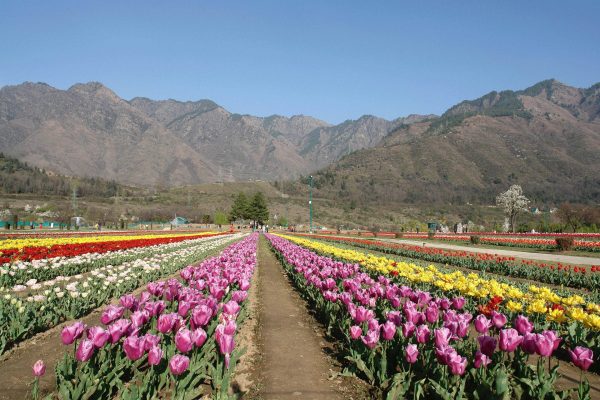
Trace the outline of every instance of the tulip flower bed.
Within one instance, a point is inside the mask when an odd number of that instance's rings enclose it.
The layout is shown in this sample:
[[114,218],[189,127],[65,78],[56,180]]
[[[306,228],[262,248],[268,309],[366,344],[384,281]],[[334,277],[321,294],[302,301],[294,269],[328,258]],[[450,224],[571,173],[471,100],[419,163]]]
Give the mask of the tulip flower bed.
[[293,242],[326,255],[330,255],[338,259],[350,262],[357,262],[369,271],[403,278],[411,285],[418,284],[448,292],[457,291],[463,295],[473,298],[483,300],[497,297],[503,301],[495,306],[501,306],[510,311],[525,311],[540,321],[544,320],[550,323],[559,323],[574,322],[590,335],[596,337],[600,327],[600,305],[586,300],[583,296],[567,293],[561,295],[547,287],[506,282],[500,282],[494,279],[486,279],[474,273],[466,275],[462,271],[444,272],[432,265],[424,267],[412,263],[400,262],[384,257],[380,257],[349,249],[343,249],[323,243],[292,236],[280,235]]
[[86,237],[68,238],[57,238],[9,240],[0,243],[0,263],[8,263],[19,260],[26,261],[58,257],[72,257],[87,253],[101,253],[138,247],[142,247],[174,242],[215,235],[215,233],[200,233],[196,234],[154,235]]
[[39,259],[31,261],[18,261],[0,266],[0,294],[3,287],[15,285],[13,291],[20,291],[32,286],[39,286],[42,281],[46,282],[60,276],[70,276],[87,272],[96,268],[107,265],[113,265],[159,253],[193,245],[197,241],[202,241],[208,238],[218,236],[223,234],[207,234],[199,237],[191,236],[172,238],[166,243],[153,244],[155,240],[146,240],[137,243],[141,246],[111,251],[87,253],[70,257],[59,257]]
[[69,284],[63,287],[62,281],[46,288],[43,292],[23,298],[6,294],[0,298],[0,354],[13,345],[37,333],[48,329],[63,321],[83,316],[113,298],[133,290],[145,283],[174,273],[185,266],[205,257],[207,253],[242,236],[236,235],[204,239],[189,247],[185,247],[176,251],[156,254],[143,259],[138,259],[114,266],[110,265],[95,270],[87,276],[74,277]]
[[130,294],[122,296],[119,305],[108,306],[102,315],[101,326],[86,327],[83,323],[78,322],[63,329],[61,336],[64,345],[73,345],[73,352],[67,353],[56,369],[58,395],[62,398],[108,398],[131,399],[154,398],[190,399],[209,394],[214,398],[227,398],[229,380],[241,351],[235,348],[235,336],[237,325],[245,318],[245,302],[255,266],[258,234],[255,233],[225,249],[220,255],[208,259],[197,266],[189,266],[180,271],[181,281],[174,279],[149,283],[145,291],[136,297]]
[[[556,234],[552,235],[554,238],[523,237],[492,236],[481,234],[474,232],[473,235],[477,235],[481,244],[487,244],[497,246],[504,246],[526,248],[533,248],[547,250],[554,250],[558,249],[555,238],[562,237],[574,237],[560,234]],[[573,250],[593,252],[600,252],[600,241],[594,240],[587,239],[574,240]],[[470,242],[470,235],[465,235],[443,234],[435,233],[434,240],[440,240],[458,242]],[[429,239],[428,235],[419,233],[406,233],[401,236],[408,239]],[[593,239],[597,239],[596,235]]]
[[[387,398],[437,398],[448,399],[463,398],[484,399],[525,398],[530,399],[569,398],[571,390],[559,391],[553,388],[558,375],[558,366],[551,366],[551,355],[562,352],[568,354],[571,361],[583,370],[587,370],[596,361],[592,350],[581,345],[582,339],[576,335],[561,336],[557,330],[558,324],[529,318],[515,311],[500,312],[495,309],[481,309],[478,298],[465,299],[457,288],[446,290],[432,285],[431,292],[400,284],[406,282],[422,288],[425,281],[411,281],[403,277],[385,274],[375,268],[363,271],[364,265],[339,261],[312,252],[281,237],[267,234],[272,247],[295,285],[316,309],[332,334],[339,340],[343,352],[350,364],[346,372],[359,375],[387,394]],[[589,383],[581,381],[576,393],[579,399],[589,398]]]
[[531,260],[519,260],[515,258],[482,253],[441,249],[432,247],[426,247],[364,239],[317,235],[301,235],[305,237],[309,237],[321,240],[335,242],[415,259],[444,264],[518,278],[523,278],[545,283],[581,289],[600,290],[600,266],[572,266],[574,265],[544,263]]

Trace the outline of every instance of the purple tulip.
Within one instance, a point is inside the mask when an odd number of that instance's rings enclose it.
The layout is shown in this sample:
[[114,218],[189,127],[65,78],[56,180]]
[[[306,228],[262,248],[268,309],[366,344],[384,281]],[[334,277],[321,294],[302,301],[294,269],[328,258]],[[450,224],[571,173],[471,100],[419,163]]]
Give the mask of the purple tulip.
[[234,336],[235,330],[231,333],[231,328],[228,329],[227,325],[219,324],[216,329],[215,338],[218,343],[221,354],[225,355],[225,362],[226,368],[229,368],[230,355],[233,350],[235,346]]
[[366,308],[362,306],[360,306],[356,309],[356,313],[354,319],[357,324],[360,324],[365,321],[372,319],[374,315],[373,311]]
[[187,301],[180,301],[178,305],[178,313],[180,316],[185,318],[192,307],[192,303],[191,303]]
[[247,296],[248,296],[248,292],[239,290],[238,291],[234,291],[232,294],[232,300],[233,300],[238,303],[241,303],[246,300]]
[[414,323],[410,321],[406,321],[402,326],[402,334],[405,338],[409,338],[414,334],[416,327]]
[[108,326],[108,330],[110,337],[111,343],[115,343],[119,341],[121,337],[123,337],[129,330],[131,323],[128,319],[120,319]]
[[101,323],[105,325],[107,325],[123,316],[125,309],[124,307],[114,305],[110,305],[108,306],[107,306],[102,314],[101,319]]
[[157,321],[157,328],[161,333],[165,334],[173,330],[176,321],[178,316],[176,313],[171,313],[169,314],[164,314],[160,315]]
[[393,322],[389,321],[386,321],[382,326],[382,336],[384,340],[393,340],[394,337],[396,332],[396,326]]
[[148,333],[142,337],[143,341],[143,346],[145,351],[148,351],[153,347],[157,346],[160,342],[161,340],[159,336],[152,334]]
[[451,304],[450,300],[446,298],[443,298],[439,300],[439,305],[443,310],[447,310],[450,308]]
[[130,318],[132,322],[132,326],[134,330],[135,329],[142,327],[149,319],[149,313],[145,310],[143,311],[136,311],[131,314]]
[[368,320],[367,325],[369,330],[379,330],[381,325],[380,325],[378,320],[374,318]]
[[169,363],[169,368],[172,374],[176,376],[180,375],[186,371],[189,367],[190,361],[188,357],[184,355],[178,355],[174,355],[171,359]]
[[449,368],[450,366],[450,372],[454,375],[458,375],[462,376],[465,372],[467,364],[467,359],[461,356],[456,353],[449,356],[448,363]]
[[400,312],[398,311],[389,311],[386,316],[387,320],[393,322],[396,326],[400,326],[402,323],[402,317]]
[[537,336],[536,334],[530,333],[525,333],[523,337],[523,341],[522,341],[520,346],[522,350],[528,354],[535,354],[537,350],[536,344]]
[[137,309],[137,304],[138,306],[137,300],[135,296],[131,294],[125,294],[127,295],[123,295],[120,299],[120,304],[124,307],[129,310],[134,311]]
[[405,360],[411,364],[414,364],[417,360],[419,353],[418,346],[414,344],[410,344],[406,346],[405,351]]
[[574,365],[575,365],[586,372],[593,363],[593,352],[591,349],[579,346],[578,346],[572,351],[568,349],[572,361]]
[[354,325],[350,327],[350,335],[353,340],[356,340],[361,337],[362,333],[362,329],[361,327],[357,325]]
[[476,368],[485,367],[491,363],[492,361],[490,357],[480,351],[477,351],[475,357],[474,364]]
[[500,334],[499,346],[502,351],[513,352],[519,345],[523,341],[523,337],[518,334],[518,331],[512,328],[507,329],[501,329]]
[[478,333],[484,334],[488,332],[490,327],[492,326],[492,321],[489,320],[485,315],[481,314],[475,318],[474,323],[475,328]]
[[557,349],[559,346],[562,340],[560,337],[558,337],[555,331],[546,330],[542,332],[542,335],[546,336],[553,344],[552,349],[553,351]]
[[243,279],[242,281],[241,279],[240,286],[239,284],[241,290],[247,291],[250,287],[250,281],[247,279]]
[[427,322],[432,324],[436,322],[439,318],[439,309],[437,305],[433,304],[426,309],[425,314]]
[[33,375],[37,377],[40,377],[44,375],[46,371],[46,367],[43,361],[44,360],[39,360],[35,362],[32,368],[33,372]]
[[468,335],[468,331],[470,326],[469,324],[470,323],[465,320],[462,319],[457,322],[455,335],[456,334],[458,337],[462,338]]
[[128,358],[133,361],[137,360],[143,356],[144,352],[144,339],[139,337],[133,336],[129,336],[124,340],[123,345],[123,349],[127,357]]
[[80,321],[78,321],[69,326],[67,326],[62,330],[61,335],[61,339],[63,344],[68,345],[72,344],[73,342],[81,337],[85,329],[85,325]]
[[518,315],[515,319],[513,324],[514,326],[521,335],[525,335],[526,333],[530,333],[534,330],[534,326],[528,319],[528,318],[522,315]]
[[193,343],[191,331],[186,328],[182,328],[178,330],[175,336],[175,343],[177,348],[180,352],[185,353],[189,352],[193,347]]
[[79,342],[79,344],[77,348],[75,358],[79,361],[84,362],[89,360],[92,356],[94,352],[94,344],[91,340],[85,339]]
[[550,337],[542,334],[536,334],[535,339],[536,353],[543,357],[548,357],[552,354],[553,350],[553,345],[554,343]]
[[452,300],[452,307],[457,310],[459,310],[463,308],[466,302],[466,301],[464,297],[457,297],[453,299]]
[[436,347],[441,348],[442,348],[449,345],[449,342],[451,337],[451,333],[449,329],[444,327],[443,328],[439,328],[434,330],[434,342]]
[[479,343],[480,349],[482,353],[490,357],[492,356],[496,349],[497,344],[497,340],[493,337],[489,336],[479,336],[477,339]]
[[101,348],[106,344],[110,337],[110,335],[108,331],[99,326],[95,326],[88,329],[87,334],[88,339],[92,340],[96,348]]
[[415,336],[418,343],[425,343],[429,341],[430,337],[430,330],[428,326],[424,324],[425,325],[420,325],[416,328],[415,332]]
[[149,292],[145,291],[141,293],[140,292],[138,304],[140,305],[145,303],[151,298],[151,294]]
[[202,328],[198,328],[193,331],[192,332],[192,339],[195,346],[199,348],[200,347],[204,344],[207,338],[207,333]]
[[148,364],[151,365],[159,365],[163,357],[163,352],[160,347],[156,346],[154,346],[149,350],[148,355]]
[[361,337],[362,342],[370,349],[374,349],[377,345],[379,341],[379,330],[375,330],[377,331],[368,331],[367,334]]
[[492,311],[492,316],[491,320],[493,324],[497,329],[501,329],[505,325],[507,321],[507,317],[505,315],[501,313],[497,313],[496,311]]

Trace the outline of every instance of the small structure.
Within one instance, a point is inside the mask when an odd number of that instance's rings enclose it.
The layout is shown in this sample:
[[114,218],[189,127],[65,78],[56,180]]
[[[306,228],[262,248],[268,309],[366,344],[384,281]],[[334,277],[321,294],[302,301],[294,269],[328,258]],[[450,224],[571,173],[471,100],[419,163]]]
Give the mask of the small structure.
[[189,222],[186,218],[182,217],[178,216],[180,217],[176,217],[172,220],[170,222],[171,225],[176,226],[188,224]]

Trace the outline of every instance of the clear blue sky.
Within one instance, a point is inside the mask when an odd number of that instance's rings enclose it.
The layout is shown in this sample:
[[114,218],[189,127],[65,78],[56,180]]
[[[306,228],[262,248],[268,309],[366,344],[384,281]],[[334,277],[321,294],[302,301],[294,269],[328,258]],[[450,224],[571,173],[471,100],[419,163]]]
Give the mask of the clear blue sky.
[[0,0],[0,86],[28,81],[40,81],[64,89],[77,82],[100,81],[124,98],[144,96],[156,99],[173,98],[181,100],[211,99],[233,112],[264,116],[272,114],[306,114],[336,123],[368,114],[391,118],[414,113],[440,113],[460,100],[478,97],[492,90],[520,89],[551,77],[573,86],[586,87],[600,80],[600,1],[399,1],[302,1],[272,0],[124,1]]

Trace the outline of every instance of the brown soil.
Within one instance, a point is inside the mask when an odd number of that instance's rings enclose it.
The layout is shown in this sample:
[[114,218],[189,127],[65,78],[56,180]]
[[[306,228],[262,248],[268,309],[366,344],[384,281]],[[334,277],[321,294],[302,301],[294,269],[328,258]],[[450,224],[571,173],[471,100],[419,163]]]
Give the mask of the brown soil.
[[[337,376],[341,369],[339,364],[326,353],[331,353],[332,344],[327,342],[320,326],[309,313],[306,304],[292,287],[287,278],[281,265],[270,250],[265,238],[260,238],[258,256],[259,264],[257,272],[260,303],[258,315],[259,319],[258,329],[255,333],[259,348],[259,355],[254,361],[250,389],[242,395],[245,399],[370,399],[367,387],[358,379]],[[255,302],[257,297],[250,297],[250,302]]]

